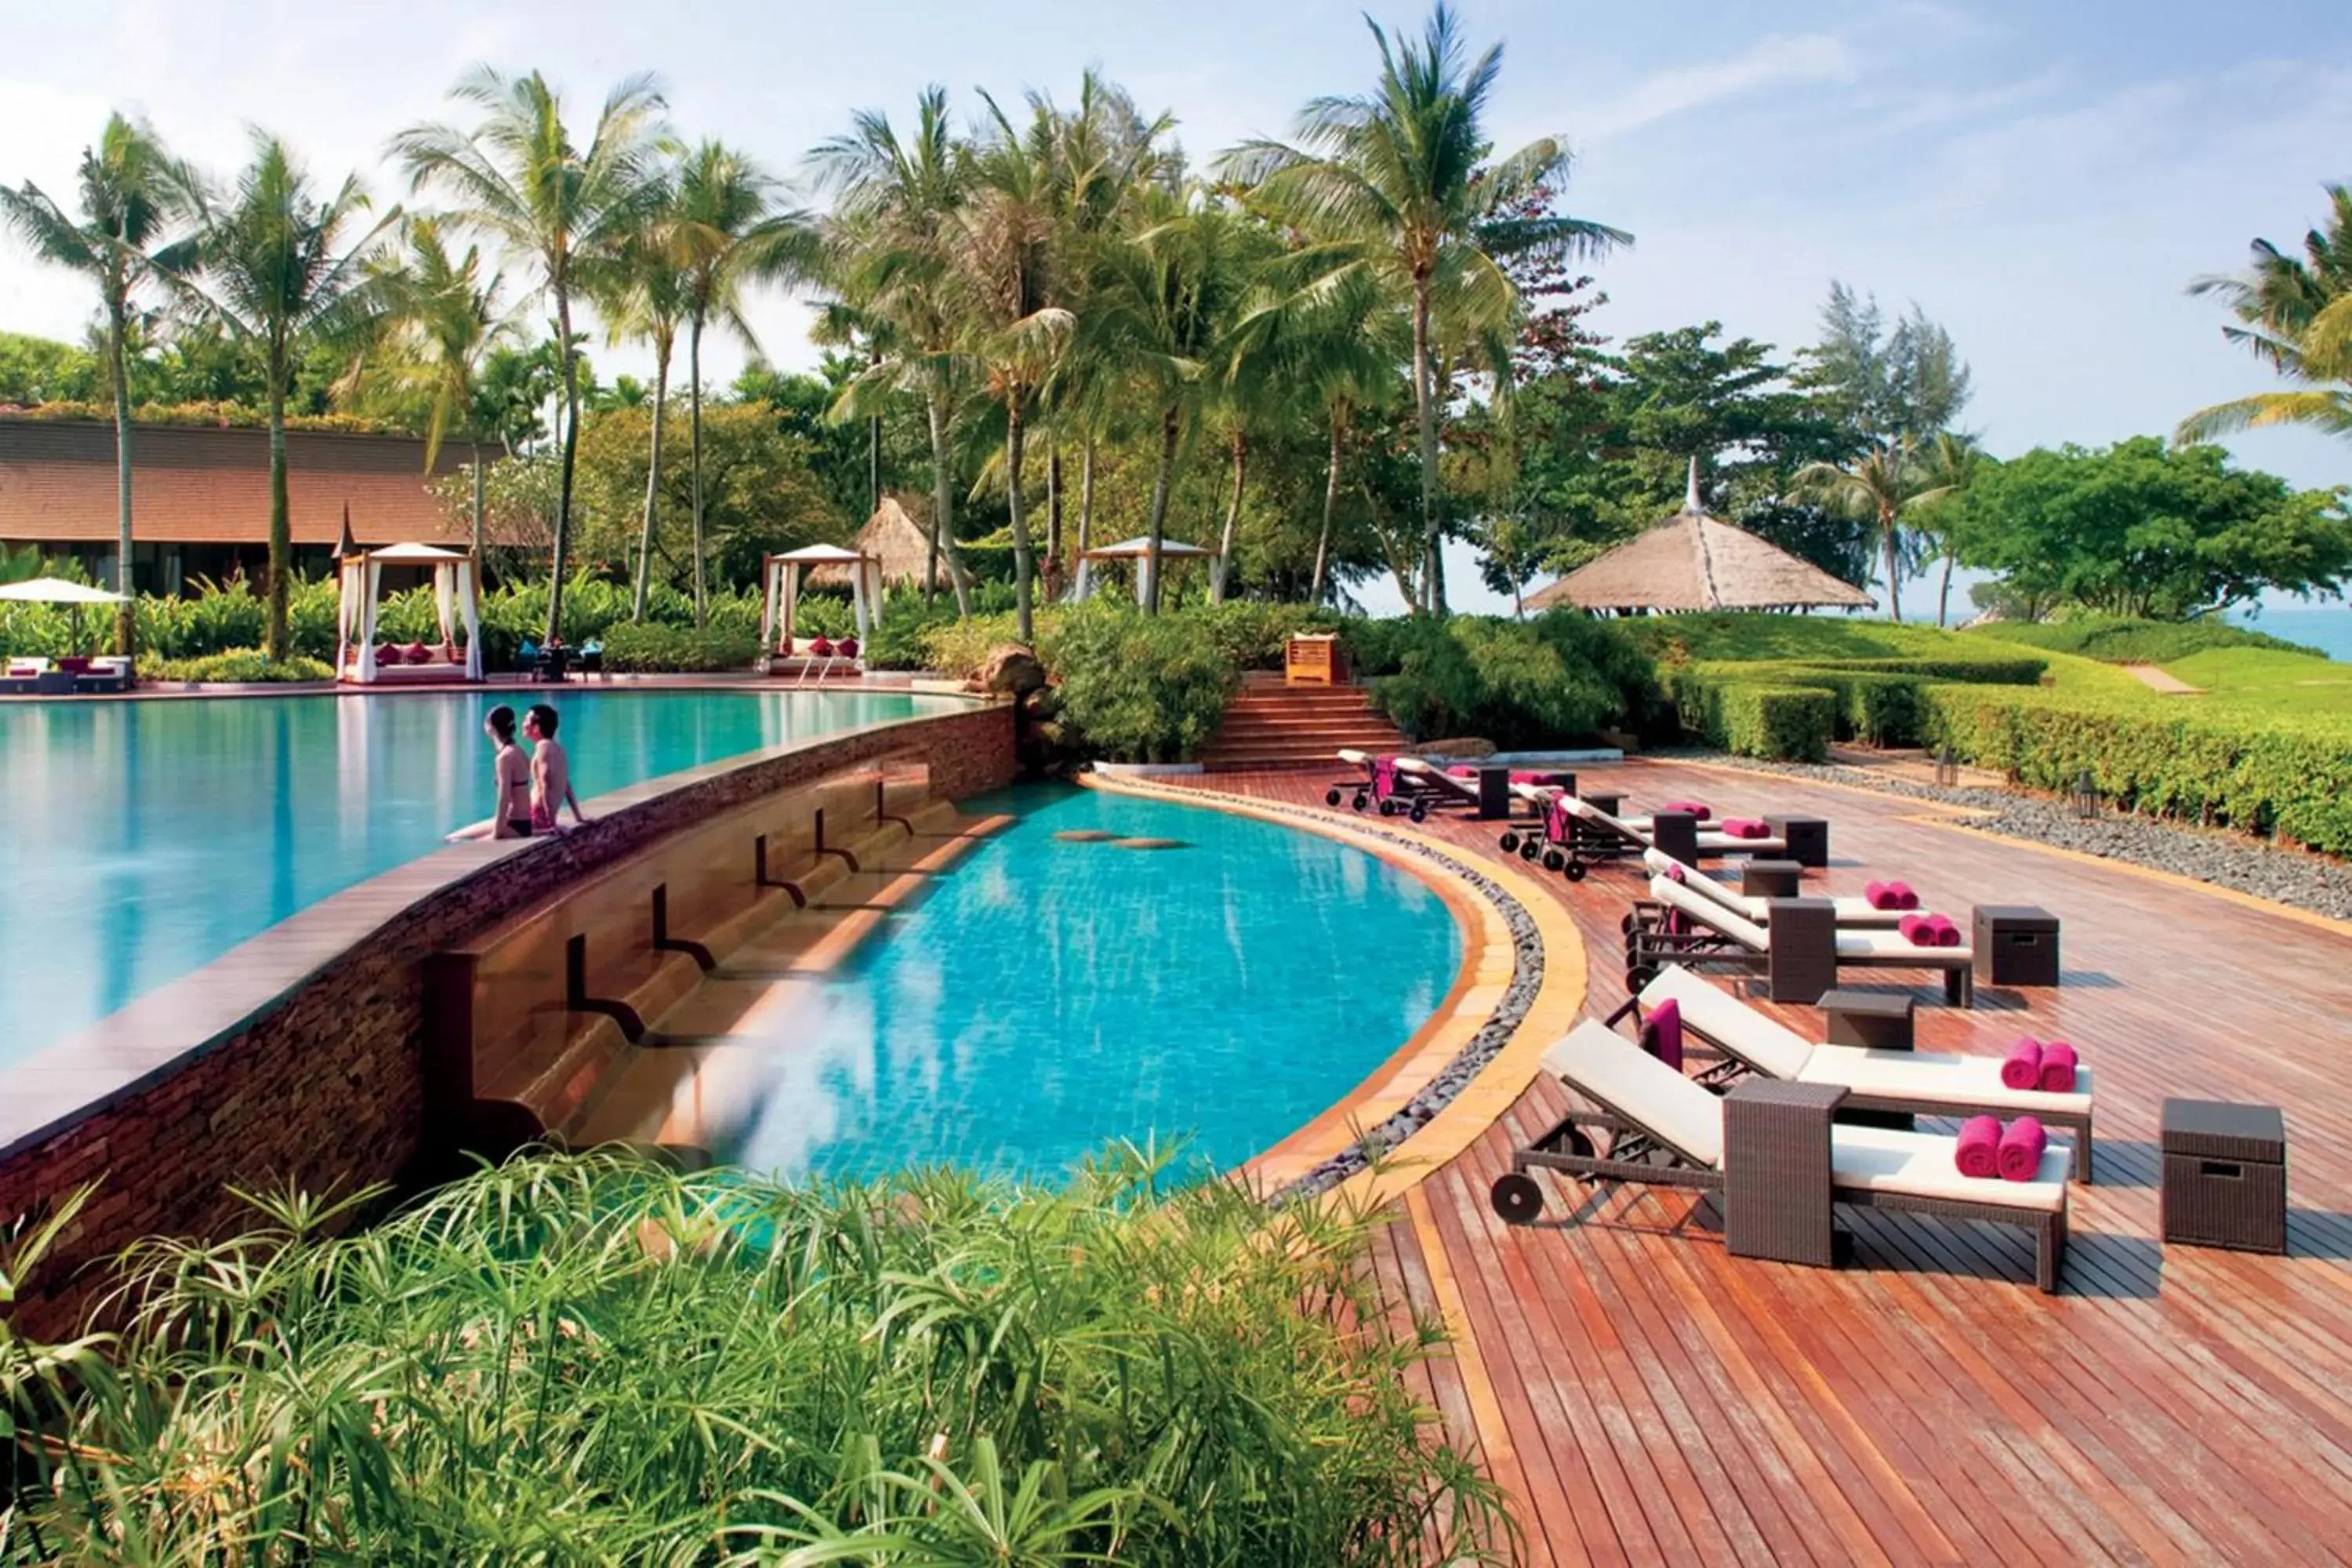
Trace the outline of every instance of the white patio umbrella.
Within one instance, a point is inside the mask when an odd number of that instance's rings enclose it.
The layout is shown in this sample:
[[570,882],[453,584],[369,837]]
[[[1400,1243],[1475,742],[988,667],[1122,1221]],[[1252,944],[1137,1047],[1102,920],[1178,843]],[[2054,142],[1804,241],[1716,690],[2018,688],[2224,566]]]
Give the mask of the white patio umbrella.
[[80,608],[85,605],[124,603],[126,596],[112,591],[53,577],[41,577],[0,586],[0,600],[67,605],[71,610],[71,641],[78,649],[81,642]]

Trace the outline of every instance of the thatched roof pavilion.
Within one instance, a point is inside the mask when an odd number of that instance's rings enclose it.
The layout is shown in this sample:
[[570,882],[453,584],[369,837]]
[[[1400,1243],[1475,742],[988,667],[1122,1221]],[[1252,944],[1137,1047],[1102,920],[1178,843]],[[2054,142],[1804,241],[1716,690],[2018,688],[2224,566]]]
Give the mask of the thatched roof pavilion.
[[[919,498],[886,493],[870,517],[850,542],[848,549],[879,563],[880,578],[886,585],[919,584],[923,581],[929,544],[920,511],[924,504]],[[810,586],[845,587],[851,584],[850,566],[844,564],[820,564],[808,569],[805,580]]]
[[1876,603],[1869,595],[1756,535],[1705,513],[1698,494],[1695,458],[1683,510],[1528,598],[1530,609],[1570,605],[1594,610],[1675,612],[1787,609],[1811,607],[1869,608]]

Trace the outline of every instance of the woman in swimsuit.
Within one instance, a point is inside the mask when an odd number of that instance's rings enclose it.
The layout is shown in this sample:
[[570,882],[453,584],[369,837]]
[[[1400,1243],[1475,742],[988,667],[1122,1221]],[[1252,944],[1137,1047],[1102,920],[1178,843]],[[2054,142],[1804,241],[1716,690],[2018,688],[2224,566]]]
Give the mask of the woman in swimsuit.
[[510,707],[501,704],[491,709],[485,717],[484,731],[494,746],[493,778],[495,793],[491,817],[448,835],[448,842],[532,837],[532,772],[530,761],[516,742],[516,715]]

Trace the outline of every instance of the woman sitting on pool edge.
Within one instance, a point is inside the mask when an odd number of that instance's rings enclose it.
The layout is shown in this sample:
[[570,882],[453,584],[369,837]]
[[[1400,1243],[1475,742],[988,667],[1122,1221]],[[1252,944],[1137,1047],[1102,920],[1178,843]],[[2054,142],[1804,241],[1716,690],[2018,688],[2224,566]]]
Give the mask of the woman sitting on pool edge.
[[530,707],[524,723],[524,737],[534,743],[530,764],[530,831],[536,833],[560,832],[556,816],[563,805],[569,803],[577,826],[588,823],[570,783],[568,755],[556,738],[560,718],[551,705],[541,703]]
[[500,839],[532,836],[532,769],[530,761],[516,743],[516,716],[511,707],[502,704],[493,707],[485,716],[484,731],[493,743],[494,805],[492,817],[448,835],[450,842],[487,838]]

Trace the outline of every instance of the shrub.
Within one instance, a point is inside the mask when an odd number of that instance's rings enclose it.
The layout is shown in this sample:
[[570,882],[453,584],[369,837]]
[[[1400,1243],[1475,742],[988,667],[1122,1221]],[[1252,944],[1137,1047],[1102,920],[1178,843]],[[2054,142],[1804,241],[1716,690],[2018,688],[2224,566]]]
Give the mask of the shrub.
[[28,1560],[218,1563],[820,1562],[1239,1563],[1318,1568],[1497,1558],[1509,1543],[1496,1494],[1409,1390],[1412,1368],[1444,1335],[1435,1322],[1395,1322],[1370,1266],[1374,1220],[1305,1204],[1274,1217],[1233,1183],[1167,1183],[1161,1167],[1129,1151],[1099,1159],[1059,1190],[934,1172],[842,1187],[788,1187],[736,1169],[685,1174],[617,1152],[523,1158],[441,1189],[376,1227],[338,1237],[357,1200],[260,1199],[259,1229],[224,1243],[149,1241],[123,1264],[136,1311],[107,1347],[20,1345],[0,1384],[14,1448],[8,1538]]
[[1928,738],[1970,763],[2000,771],[2015,783],[2054,792],[2072,791],[2085,770],[2099,791],[2126,808],[2154,816],[2233,826],[2254,834],[2277,834],[2336,855],[2352,854],[2352,724],[2332,716],[2252,715],[2158,697],[1945,685],[1927,688]]
[[[1591,736],[1601,727],[1647,708],[1655,689],[1648,661],[1607,626],[1578,612],[1552,612],[1527,623],[1476,616],[1351,625],[1345,635],[1373,666],[1372,700],[1408,737],[1422,741],[1444,735],[1476,734],[1507,749],[1551,747]],[[1394,674],[1376,673],[1393,660]]]
[[697,633],[691,626],[624,623],[613,626],[602,635],[605,667],[618,673],[749,670],[760,653],[757,635],[731,629]]
[[242,648],[185,659],[142,658],[139,665],[140,679],[165,682],[234,683],[271,683],[323,681],[334,679],[334,669],[325,661],[299,655],[273,663],[257,648]]
[[2324,656],[2324,652],[2216,619],[2168,622],[2112,616],[2084,616],[2056,622],[1991,622],[1971,629],[1969,635],[1990,640],[2074,654],[2107,662],[2163,664],[2216,648],[2246,647]]
[[1840,705],[1840,694],[1827,686],[1802,684],[1806,678],[1794,672],[1759,677],[1737,663],[1673,666],[1664,674],[1683,728],[1714,746],[1738,754],[1789,761],[1821,761],[1835,733]]
[[1051,638],[1041,638],[1040,656],[1059,681],[1060,719],[1076,731],[1082,747],[1096,756],[1117,762],[1176,762],[1188,759],[1216,732],[1242,671],[1221,651],[1198,616],[1177,615],[1150,616],[1131,608],[1087,605],[1059,616]]

